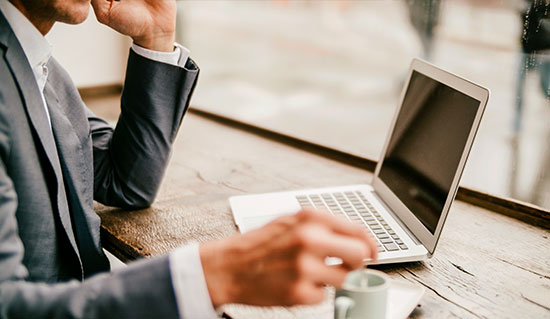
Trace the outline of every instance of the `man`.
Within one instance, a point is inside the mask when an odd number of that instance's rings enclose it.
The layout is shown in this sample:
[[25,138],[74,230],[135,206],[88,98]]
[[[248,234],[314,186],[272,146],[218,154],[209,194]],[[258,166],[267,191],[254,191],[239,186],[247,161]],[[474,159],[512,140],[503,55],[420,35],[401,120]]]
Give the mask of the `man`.
[[[68,75],[50,55],[51,48],[43,37],[57,21],[73,24],[81,23],[88,15],[90,0],[0,0],[0,163],[0,318],[82,317],[87,318],[156,318],[161,317],[206,318],[215,316],[214,308],[225,303],[243,303],[259,305],[288,305],[320,302],[324,298],[323,285],[339,286],[348,271],[360,267],[364,258],[376,258],[376,250],[371,239],[359,228],[326,215],[304,212],[277,220],[260,230],[199,246],[191,245],[180,248],[166,256],[134,263],[111,274],[99,240],[99,219],[93,210],[93,199],[108,205],[130,208],[150,206],[159,187],[171,148],[196,82],[198,69],[185,48],[174,44],[176,0],[91,0],[92,5],[99,21],[133,39],[122,98],[122,113],[114,130],[85,107]],[[341,257],[343,264],[334,268],[324,265],[325,256]]]

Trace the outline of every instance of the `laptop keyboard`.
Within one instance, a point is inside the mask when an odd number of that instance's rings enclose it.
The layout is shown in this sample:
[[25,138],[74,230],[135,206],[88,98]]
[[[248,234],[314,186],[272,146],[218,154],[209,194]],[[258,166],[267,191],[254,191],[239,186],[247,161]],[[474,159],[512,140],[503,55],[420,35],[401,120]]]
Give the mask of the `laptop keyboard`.
[[408,248],[363,194],[360,191],[350,192],[342,192],[302,195],[295,197],[303,209],[318,209],[325,210],[336,216],[344,216],[353,223],[361,224],[365,226],[377,243],[379,252],[392,251],[407,250]]

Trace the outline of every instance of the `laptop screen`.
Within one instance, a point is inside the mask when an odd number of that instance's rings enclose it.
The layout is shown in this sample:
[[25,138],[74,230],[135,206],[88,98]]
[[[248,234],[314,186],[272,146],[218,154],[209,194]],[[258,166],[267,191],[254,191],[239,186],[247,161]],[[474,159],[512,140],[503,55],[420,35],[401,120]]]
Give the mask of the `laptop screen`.
[[467,95],[416,71],[413,72],[379,173],[379,177],[433,235],[436,228],[446,201],[477,112],[480,102]]

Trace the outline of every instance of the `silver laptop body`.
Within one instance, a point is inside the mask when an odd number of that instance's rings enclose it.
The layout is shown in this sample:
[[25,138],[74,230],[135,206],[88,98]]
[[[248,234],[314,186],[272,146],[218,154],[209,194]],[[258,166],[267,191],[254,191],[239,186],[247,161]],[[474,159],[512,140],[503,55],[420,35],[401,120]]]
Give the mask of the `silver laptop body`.
[[231,197],[230,202],[236,224],[243,233],[262,226],[280,216],[294,214],[303,208],[316,208],[348,219],[352,222],[364,225],[376,240],[379,247],[379,263],[401,262],[422,260],[433,255],[451,204],[455,197],[463,170],[489,96],[488,90],[467,80],[440,69],[426,62],[416,59],[411,64],[409,74],[381,156],[370,184],[323,188]]

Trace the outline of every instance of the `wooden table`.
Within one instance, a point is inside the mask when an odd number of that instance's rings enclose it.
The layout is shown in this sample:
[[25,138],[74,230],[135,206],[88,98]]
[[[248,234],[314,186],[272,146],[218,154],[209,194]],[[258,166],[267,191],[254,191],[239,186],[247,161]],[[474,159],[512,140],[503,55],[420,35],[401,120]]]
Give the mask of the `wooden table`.
[[[174,152],[161,190],[152,208],[129,212],[97,205],[97,212],[102,217],[103,245],[124,261],[161,255],[192,240],[202,242],[231,235],[237,232],[227,198],[233,195],[369,182],[372,177],[371,172],[319,155],[279,142],[192,113],[187,115],[174,147]],[[389,274],[396,280],[412,282],[426,287],[426,293],[411,316],[415,318],[550,318],[550,244],[548,227],[537,227],[507,216],[460,201],[454,202],[434,257],[428,261],[376,267]],[[224,310],[234,318],[332,318],[332,300],[328,300],[319,306],[286,308],[260,308],[237,305],[226,306]]]

